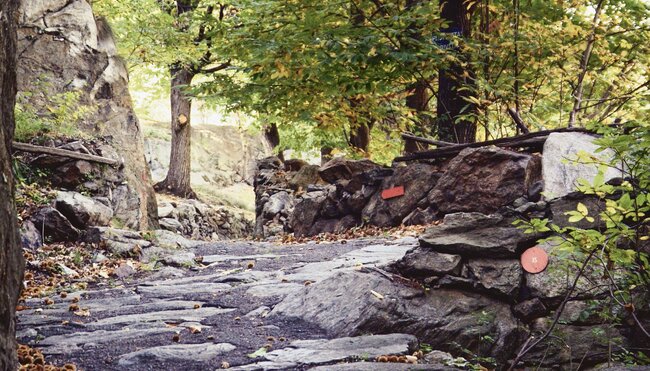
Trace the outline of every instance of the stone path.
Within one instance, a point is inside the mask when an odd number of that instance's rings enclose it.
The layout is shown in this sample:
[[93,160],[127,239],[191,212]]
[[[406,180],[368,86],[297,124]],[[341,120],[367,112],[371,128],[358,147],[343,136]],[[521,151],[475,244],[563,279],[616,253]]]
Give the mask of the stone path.
[[[357,337],[332,339],[322,330],[299,320],[269,315],[277,303],[309,285],[339,273],[367,267],[380,266],[398,259],[418,243],[413,237],[398,240],[366,239],[338,243],[280,246],[267,243],[221,243],[201,245],[190,250],[197,256],[203,256],[204,269],[181,269],[167,268],[130,281],[114,281],[112,287],[73,293],[47,306],[35,299],[26,303],[31,309],[19,312],[18,339],[42,349],[50,361],[62,363],[73,362],[85,370],[216,370],[229,365],[232,370],[291,370],[298,369],[341,370],[384,369],[382,365],[368,362],[383,354],[410,354],[417,346],[417,338],[403,334],[371,335]],[[441,369],[433,366],[392,364],[387,369]],[[89,316],[77,316],[69,310],[71,305],[87,312]]]

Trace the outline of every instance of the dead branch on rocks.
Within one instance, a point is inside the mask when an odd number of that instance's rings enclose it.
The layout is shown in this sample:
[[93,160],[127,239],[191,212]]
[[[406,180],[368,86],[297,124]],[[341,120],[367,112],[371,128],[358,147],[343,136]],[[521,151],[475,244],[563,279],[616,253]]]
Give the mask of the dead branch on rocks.
[[63,149],[57,148],[34,145],[25,143],[13,142],[11,147],[15,150],[25,152],[45,154],[70,158],[98,163],[107,164],[113,166],[119,166],[120,161],[104,157],[81,153]]
[[476,148],[493,145],[500,147],[523,148],[540,148],[546,140],[549,134],[559,132],[580,132],[589,133],[592,131],[582,128],[562,128],[564,129],[547,130],[530,133],[518,136],[503,138],[481,142],[458,144],[447,146],[441,148],[413,153],[398,157],[393,161],[400,162],[424,159],[439,159],[451,157],[456,155],[466,148]]

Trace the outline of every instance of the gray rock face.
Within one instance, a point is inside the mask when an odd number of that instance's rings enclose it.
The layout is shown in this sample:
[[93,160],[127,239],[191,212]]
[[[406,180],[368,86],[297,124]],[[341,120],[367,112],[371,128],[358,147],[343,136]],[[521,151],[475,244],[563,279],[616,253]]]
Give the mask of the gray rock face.
[[37,228],[41,228],[44,232],[44,237],[56,242],[71,241],[77,240],[81,234],[79,230],[72,225],[68,219],[57,210],[51,207],[46,207],[41,209],[32,216],[32,221]]
[[126,354],[119,358],[118,365],[125,367],[132,366],[149,361],[161,361],[178,360],[207,362],[223,354],[236,349],[234,345],[226,343],[212,344],[183,344],[154,347]]
[[513,226],[499,214],[487,215],[479,213],[457,213],[446,215],[442,224],[429,228],[420,239],[421,246],[441,252],[471,256],[513,257],[525,247],[532,246],[539,236],[525,234]]
[[[25,93],[23,99],[38,111],[46,112],[53,96],[71,92],[79,93],[79,104],[90,108],[90,115],[81,123],[75,126],[84,132],[110,142],[110,147],[119,148],[119,156],[114,150],[101,154],[110,157],[117,154],[117,159],[123,161],[126,180],[121,196],[113,199],[113,210],[128,227],[145,229],[157,225],[155,197],[148,168],[144,156],[141,129],[133,111],[128,88],[128,77],[126,67],[116,54],[115,45],[104,21],[95,19],[90,4],[84,0],[63,1],[59,0],[44,0],[36,2],[23,2],[19,11],[18,52],[21,57],[18,62],[18,90]],[[73,164],[69,174],[84,170],[77,164]]]
[[523,278],[523,271],[518,260],[482,259],[471,260],[466,264],[470,275],[476,278],[481,286],[485,289],[493,292],[498,295],[507,297],[513,299],[517,297]]
[[[591,229],[601,225],[600,211],[605,209],[604,202],[600,201],[597,197],[591,196],[586,196],[582,194],[572,193],[559,198],[553,199],[550,203],[550,207],[553,223],[561,227],[571,227],[587,229]],[[587,207],[588,213],[589,216],[594,218],[593,222],[583,219],[576,223],[571,223],[568,221],[569,217],[566,212],[576,210],[578,203],[581,203]]]
[[[237,184],[241,186],[252,185],[256,166],[256,160],[269,155],[272,150],[261,135],[251,135],[237,126],[219,125],[198,125],[198,119],[192,123],[191,154],[192,152],[190,181],[193,186],[206,187],[229,187]],[[168,139],[161,139],[157,134],[144,139],[145,156],[151,168],[152,177],[155,182],[162,181],[167,174],[170,161],[171,143]],[[148,123],[146,129],[169,136],[168,124]]]
[[128,230],[124,230],[107,227],[91,227],[86,232],[85,238],[88,242],[95,243],[104,243],[108,249],[117,254],[125,256],[131,254],[137,250],[148,247],[153,245],[152,241],[145,239],[140,233]]
[[286,209],[292,209],[293,207],[294,199],[286,191],[282,191],[272,195],[264,206],[263,211],[263,216],[269,218],[273,218],[277,214],[281,212]]
[[176,330],[172,328],[138,329],[127,329],[129,328],[115,331],[98,330],[90,332],[81,332],[72,334],[52,336],[40,342],[40,346],[44,347],[43,353],[47,355],[62,354],[69,354],[75,352],[81,351],[83,346],[87,344],[100,345],[117,341],[125,341],[142,338],[154,335],[174,333]]
[[470,211],[485,213],[491,213],[508,204],[527,193],[529,186],[541,178],[541,167],[539,157],[517,153],[491,146],[480,148],[468,148],[464,150],[450,162],[445,172],[428,196],[429,202],[441,212],[446,214],[456,212]]
[[[525,280],[532,295],[541,299],[556,300],[563,298],[571,287],[578,271],[576,267],[569,268],[563,265],[561,259],[554,255],[553,251],[557,244],[552,242],[544,242],[537,246],[546,251],[549,256],[549,260],[547,268],[542,272],[535,274],[525,273]],[[585,272],[585,275],[580,278],[573,295],[579,297],[585,295],[594,295],[606,289],[600,286],[597,290],[592,290],[594,285],[590,283],[591,272]]]
[[451,274],[459,275],[460,273],[462,256],[458,255],[439,253],[426,248],[419,247],[410,251],[399,261],[395,263],[394,267],[403,275],[407,277],[422,278]]
[[266,354],[265,358],[276,363],[293,363],[297,365],[314,365],[344,360],[354,357],[364,357],[373,358],[382,355],[401,355],[411,353],[416,347],[419,341],[416,337],[406,334],[389,334],[385,335],[376,335],[353,337],[346,337],[329,340],[301,340],[290,343],[289,347],[272,351]]
[[[608,356],[608,346],[628,348],[629,342],[621,333],[619,329],[614,327],[607,329],[607,326],[578,326],[558,324],[551,337],[532,350],[526,357],[526,366],[560,368],[560,365],[565,365],[571,362],[575,364],[582,362],[587,365],[591,365],[606,361]],[[540,318],[533,323],[532,331],[546,331],[552,322],[552,318]],[[607,342],[612,339],[617,339],[617,346]]]
[[70,222],[78,228],[85,229],[90,226],[107,226],[110,222],[114,212],[108,207],[100,202],[76,192],[67,192],[59,191],[55,200],[55,208],[70,220]]
[[[548,199],[564,196],[577,190],[576,186],[579,179],[584,179],[591,182],[597,174],[599,165],[576,162],[578,153],[585,152],[603,162],[609,162],[613,156],[612,151],[595,152],[598,147],[594,142],[595,137],[584,133],[551,133],[545,143],[543,150],[543,161],[544,195]],[[609,167],[605,174],[605,181],[613,178],[622,176],[621,172]]]
[[423,199],[436,184],[441,175],[435,172],[436,167],[422,163],[415,163],[401,168],[397,169],[393,175],[382,182],[380,189],[388,189],[397,186],[405,186],[405,192],[403,196],[398,197],[386,200],[383,200],[380,192],[375,193],[370,199],[363,210],[362,215],[363,219],[368,221],[372,224],[382,227],[399,225],[406,216],[414,210],[419,201]]
[[42,242],[43,243],[41,234],[32,221],[28,220],[23,222],[19,232],[20,232],[20,239],[22,247],[25,248],[34,250],[42,246]]
[[439,289],[425,293],[420,290],[405,286],[399,286],[381,276],[356,272],[348,272],[335,275],[326,280],[309,286],[285,299],[276,306],[270,315],[297,318],[318,325],[334,336],[352,336],[370,332],[375,334],[401,332],[416,335],[420,341],[431,344],[435,349],[448,350],[452,341],[466,348],[475,349],[479,346],[478,333],[490,333],[495,340],[493,344],[480,344],[482,354],[489,354],[500,360],[508,359],[516,348],[520,337],[517,323],[506,304],[480,295],[458,291]]
[[326,193],[318,191],[320,192],[314,192],[308,193],[296,203],[293,213],[290,220],[290,224],[293,230],[295,235],[299,236],[310,235],[310,231],[313,224],[319,214],[321,208],[326,199]]
[[518,318],[525,322],[528,322],[536,318],[542,317],[547,314],[547,309],[540,299],[536,298],[532,298],[534,299],[527,300],[518,304],[513,307],[513,311]]

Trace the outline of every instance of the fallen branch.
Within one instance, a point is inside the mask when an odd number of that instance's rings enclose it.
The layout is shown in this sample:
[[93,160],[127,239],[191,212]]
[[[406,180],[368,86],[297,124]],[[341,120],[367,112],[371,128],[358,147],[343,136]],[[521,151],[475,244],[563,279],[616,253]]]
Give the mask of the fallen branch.
[[454,146],[455,144],[453,143],[442,141],[425,138],[406,133],[402,133],[401,136],[404,139],[412,140],[412,141],[429,144],[435,145],[439,147],[443,147]]
[[12,142],[12,149],[25,152],[46,154],[63,157],[111,165],[112,166],[119,166],[120,161],[99,156],[81,153],[63,149],[50,147],[41,146],[17,142]]
[[557,132],[581,132],[590,133],[589,130],[582,128],[562,128],[564,129],[548,130],[535,132],[513,137],[503,138],[488,141],[460,144],[445,147],[426,151],[418,152],[398,157],[394,161],[398,162],[425,159],[434,159],[451,157],[456,155],[466,148],[478,148],[492,145],[500,147],[527,148],[539,146],[544,143],[549,134]]

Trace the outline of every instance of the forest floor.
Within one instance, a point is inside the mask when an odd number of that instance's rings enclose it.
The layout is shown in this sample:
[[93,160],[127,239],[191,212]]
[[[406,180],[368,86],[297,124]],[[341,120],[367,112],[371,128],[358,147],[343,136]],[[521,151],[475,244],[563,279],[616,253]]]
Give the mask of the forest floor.
[[[69,260],[56,262],[31,257],[26,278],[28,287],[19,306],[17,336],[19,342],[41,350],[46,357],[23,356],[22,361],[28,369],[30,363],[47,363],[59,366],[74,364],[76,368],[86,370],[210,370],[226,368],[237,370],[313,369],[332,370],[339,369],[362,370],[438,369],[417,365],[375,363],[374,349],[404,346],[407,340],[401,335],[370,336],[332,342],[323,330],[302,322],[273,315],[272,308],[284,298],[311,284],[343,271],[384,265],[398,259],[418,243],[416,238],[375,236],[348,240],[318,241],[285,241],[279,243],[244,241],[209,243],[191,249],[195,255],[202,257],[201,263],[193,267],[166,267],[154,271],[136,261],[108,259],[99,263],[91,262],[82,247],[76,247]],[[47,275],[47,268],[58,264],[75,267],[78,273]],[[22,353],[29,354],[29,349],[23,346]]]

